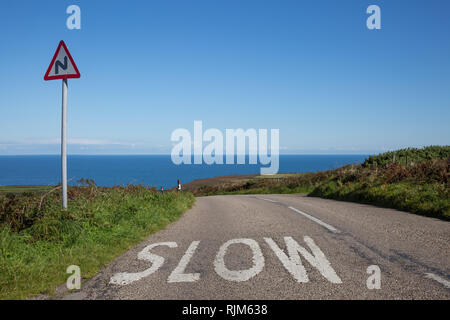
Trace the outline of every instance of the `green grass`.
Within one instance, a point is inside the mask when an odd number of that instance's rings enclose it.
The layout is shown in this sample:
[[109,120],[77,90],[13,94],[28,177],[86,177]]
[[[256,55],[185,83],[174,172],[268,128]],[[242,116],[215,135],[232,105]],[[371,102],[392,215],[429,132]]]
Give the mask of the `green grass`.
[[92,186],[84,188],[71,188],[69,195],[69,208],[66,212],[60,209],[60,198],[58,193],[50,193],[41,204],[42,197],[31,194],[26,196],[16,195],[0,198],[1,209],[0,230],[0,299],[21,299],[42,293],[53,295],[55,287],[65,282],[68,276],[65,269],[70,265],[80,265],[82,278],[90,278],[117,256],[141,241],[150,234],[159,230],[175,220],[194,203],[195,199],[191,193],[158,193],[143,187],[137,186],[122,188],[99,189]]
[[46,192],[52,189],[54,187],[52,186],[0,186],[0,194],[15,193],[15,194],[29,192]]
[[417,214],[438,218],[444,220],[450,220],[450,196],[448,188],[445,184],[439,184],[435,183],[427,184],[418,184],[410,181],[406,181],[386,184],[381,182],[372,182],[374,183],[360,182],[342,184],[332,179],[316,187],[309,195],[338,200],[342,200],[377,205],[384,207],[393,208]]

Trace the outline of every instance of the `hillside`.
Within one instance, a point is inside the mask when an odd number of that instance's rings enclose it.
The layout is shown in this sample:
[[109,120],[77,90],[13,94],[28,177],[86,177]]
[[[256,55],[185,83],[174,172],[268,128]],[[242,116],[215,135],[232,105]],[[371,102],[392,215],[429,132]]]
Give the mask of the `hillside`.
[[348,165],[337,169],[318,172],[314,173],[280,174],[272,176],[241,176],[223,177],[194,181],[184,187],[198,196],[221,194],[291,193],[306,193],[311,196],[372,204],[407,211],[412,213],[450,220],[450,190],[449,186],[450,152],[450,146],[432,146],[420,149],[404,149],[372,156],[360,165]]

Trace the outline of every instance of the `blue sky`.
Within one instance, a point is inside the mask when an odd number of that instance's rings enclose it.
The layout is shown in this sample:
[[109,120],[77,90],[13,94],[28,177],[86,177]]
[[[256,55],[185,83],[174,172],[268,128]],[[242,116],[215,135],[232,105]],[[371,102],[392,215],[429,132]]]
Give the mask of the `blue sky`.
[[[358,1],[265,1],[259,0],[155,1],[25,1],[1,1],[0,8],[0,154],[59,154],[61,99],[61,80],[45,82],[43,76],[60,39],[65,41],[82,75],[81,79],[69,80],[68,151],[73,154],[136,154],[171,153],[170,134],[176,128],[185,128],[193,132],[193,120],[202,120],[204,128],[253,128],[280,129],[281,153],[372,153],[398,148],[450,143],[450,1]],[[81,30],[67,30],[65,9],[73,3],[81,7]],[[380,5],[382,30],[368,30],[366,8],[372,4]]]

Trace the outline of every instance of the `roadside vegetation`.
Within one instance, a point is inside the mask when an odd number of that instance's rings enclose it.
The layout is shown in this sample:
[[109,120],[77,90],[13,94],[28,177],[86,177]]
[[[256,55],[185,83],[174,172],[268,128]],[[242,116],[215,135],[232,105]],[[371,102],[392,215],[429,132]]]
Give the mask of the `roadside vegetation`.
[[35,186],[32,185],[28,186],[0,186],[0,194],[11,193],[17,194],[29,192],[44,192],[49,191],[54,188],[52,187],[54,186]]
[[82,278],[88,278],[94,275],[111,260],[148,236],[180,217],[182,213],[192,206],[195,200],[192,194],[187,192],[157,192],[155,188],[131,185],[125,187],[99,188],[93,181],[83,180],[84,186],[70,187],[68,192],[69,204],[68,210],[61,210],[61,197],[58,187],[39,191],[15,192],[10,187],[8,192],[0,191],[0,299],[21,299],[42,293],[52,295],[57,286],[64,283],[69,275],[65,271],[70,264],[80,266]]
[[[317,183],[324,180],[325,176],[318,173],[305,173],[303,174],[281,174],[266,176],[252,175],[254,176],[246,176],[241,179],[236,177],[227,182],[227,177],[221,177],[222,179],[214,183],[196,184],[186,184],[184,188],[190,191],[197,196],[223,195],[234,194],[269,194],[284,193],[288,194],[297,193],[308,193],[312,191]],[[210,179],[205,179],[206,181]]]
[[407,166],[408,164],[413,166],[418,163],[437,159],[444,160],[448,160],[450,156],[450,146],[429,146],[420,149],[416,148],[408,148],[384,153],[374,156],[369,156],[363,164],[364,167],[385,166],[391,163],[396,163]]
[[304,193],[312,196],[371,204],[397,209],[450,221],[450,146],[432,146],[421,149],[410,148],[368,157],[365,162],[359,165],[347,165],[337,169],[313,173],[293,174],[282,174],[271,176],[254,176],[241,179],[234,177],[232,181],[228,182],[223,178],[220,183],[212,184],[194,185],[188,189],[198,196],[221,194],[286,193]]

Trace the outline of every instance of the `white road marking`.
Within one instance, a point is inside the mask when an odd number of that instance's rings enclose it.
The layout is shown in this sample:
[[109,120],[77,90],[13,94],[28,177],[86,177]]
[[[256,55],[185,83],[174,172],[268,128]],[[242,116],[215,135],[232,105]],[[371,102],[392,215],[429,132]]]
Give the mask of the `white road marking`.
[[177,247],[177,242],[162,242],[160,243],[156,243],[145,247],[138,255],[138,260],[144,260],[152,262],[152,266],[144,271],[135,273],[118,273],[110,278],[110,283],[120,285],[127,285],[131,283],[139,280],[150,275],[158,270],[163,264],[165,259],[162,257],[155,254],[150,253],[150,250],[158,246],[167,246],[171,248]]
[[[265,260],[258,242],[252,239],[246,238],[240,239],[233,239],[226,242],[220,247],[214,261],[214,268],[216,273],[225,280],[239,282],[248,280],[260,273],[263,269],[265,264]],[[308,282],[309,280],[305,269],[302,264],[300,254],[329,281],[332,283],[342,283],[342,282],[321,250],[310,237],[305,236],[304,240],[311,252],[301,246],[291,237],[285,237],[284,240],[286,244],[287,254],[281,249],[277,245],[271,238],[263,238],[274,252],[288,272],[299,282]],[[171,248],[179,247],[176,242],[161,242],[148,245],[138,253],[138,259],[151,262],[151,267],[141,272],[130,273],[126,272],[114,274],[110,279],[109,283],[119,285],[128,285],[152,274],[159,270],[164,263],[165,259],[158,255],[151,253],[152,249],[159,246],[167,246]],[[167,280],[168,283],[187,282],[194,282],[199,280],[202,274],[198,273],[185,273],[187,267],[195,253],[199,245],[200,241],[193,241],[184,254],[176,267],[169,276]],[[229,270],[225,264],[225,258],[228,248],[235,244],[247,245],[251,250],[253,255],[252,260],[253,266],[245,270]]]
[[287,270],[298,282],[305,283],[309,281],[306,271],[301,261],[299,253],[331,283],[340,284],[343,282],[336,273],[322,251],[319,248],[310,237],[306,236],[305,235],[304,240],[311,250],[313,254],[309,253],[305,248],[301,246],[291,237],[284,237],[288,253],[288,255],[281,249],[278,246],[271,238],[263,238],[274,252]]
[[335,233],[339,233],[341,232],[332,226],[324,222],[319,219],[312,216],[293,207],[291,206],[288,208],[298,213],[315,222],[321,225],[331,231]]
[[[223,278],[230,281],[246,281],[255,276],[263,270],[264,264],[264,257],[260,248],[258,244],[255,240],[251,239],[233,239],[228,241],[221,246],[217,255],[214,262],[214,265],[216,273]],[[233,244],[244,244],[250,247],[253,253],[253,265],[250,269],[244,270],[229,270],[225,265],[224,260],[228,247]]]
[[446,288],[450,288],[450,281],[449,281],[438,276],[432,273],[425,273],[426,276],[424,277],[432,279],[440,283],[446,287]]
[[257,199],[259,199],[275,203],[280,203],[277,201],[266,198],[257,197]]
[[173,271],[170,275],[167,281],[170,283],[177,282],[194,282],[200,280],[200,273],[192,273],[184,274],[185,270],[188,264],[195,252],[200,242],[201,241],[193,241],[181,259],[177,267]]

